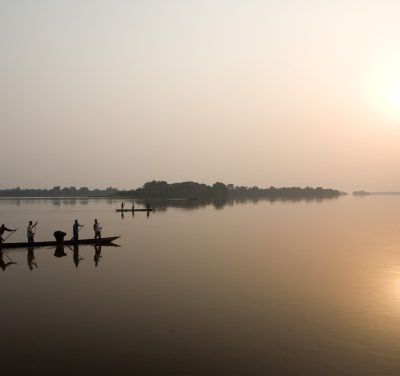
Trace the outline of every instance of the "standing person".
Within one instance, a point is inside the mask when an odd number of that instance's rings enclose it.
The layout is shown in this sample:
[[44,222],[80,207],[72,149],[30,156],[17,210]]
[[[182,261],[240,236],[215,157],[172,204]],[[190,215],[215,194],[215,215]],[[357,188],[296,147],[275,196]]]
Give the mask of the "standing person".
[[124,210],[124,202],[121,202],[121,210]]
[[132,211],[134,211],[134,202],[132,202]]
[[3,235],[5,231],[11,232],[15,232],[16,230],[15,228],[14,230],[7,228],[3,223],[0,227],[0,244],[3,243],[4,239],[2,238],[2,234]]
[[75,219],[73,227],[73,239],[76,243],[79,239],[79,228],[85,227],[79,223],[77,219]]
[[35,234],[34,229],[35,229],[37,225],[37,221],[34,225],[32,221],[29,221],[29,223],[27,229],[27,233],[28,243],[32,243],[34,242],[34,238]]
[[98,222],[96,218],[94,224],[93,228],[95,233],[95,238],[94,236],[95,241],[97,239],[101,240],[101,232],[102,228],[100,224]]

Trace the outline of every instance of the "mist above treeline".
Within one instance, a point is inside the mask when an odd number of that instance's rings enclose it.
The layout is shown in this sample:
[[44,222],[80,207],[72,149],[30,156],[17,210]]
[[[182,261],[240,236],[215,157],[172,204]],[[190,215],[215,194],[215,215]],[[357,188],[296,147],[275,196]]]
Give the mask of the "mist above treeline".
[[146,199],[198,199],[196,200],[211,199],[242,198],[330,198],[337,197],[346,193],[333,189],[328,189],[320,187],[283,187],[279,188],[273,187],[266,188],[238,186],[231,184],[226,185],[219,182],[210,185],[194,182],[168,183],[164,181],[153,181],[145,183],[141,188],[129,190],[121,190],[111,187],[104,189],[90,189],[87,187],[75,188],[77,187],[63,187],[58,186],[48,189],[23,189],[19,187],[11,189],[6,189],[0,190],[0,197],[111,197],[124,197]]

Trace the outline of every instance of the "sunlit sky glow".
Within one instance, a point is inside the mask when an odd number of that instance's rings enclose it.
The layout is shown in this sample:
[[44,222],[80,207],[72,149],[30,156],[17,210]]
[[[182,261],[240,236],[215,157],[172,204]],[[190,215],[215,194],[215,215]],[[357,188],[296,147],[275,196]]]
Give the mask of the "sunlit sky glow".
[[400,1],[267,1],[263,0],[143,1],[10,1],[0,1],[0,106],[2,178],[0,187],[42,187],[55,185],[136,187],[148,180],[156,179],[172,181],[194,180],[210,183],[218,180],[239,185],[280,186],[327,186],[349,191],[355,189],[378,190],[400,190],[398,167],[400,156],[400,81],[399,24]]

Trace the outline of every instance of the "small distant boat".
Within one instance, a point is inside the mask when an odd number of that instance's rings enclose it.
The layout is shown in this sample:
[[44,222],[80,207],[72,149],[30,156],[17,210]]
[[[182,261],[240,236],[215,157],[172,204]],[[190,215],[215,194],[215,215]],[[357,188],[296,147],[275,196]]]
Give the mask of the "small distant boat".
[[146,212],[155,211],[155,209],[153,208],[141,208],[139,209],[116,209],[116,212]]
[[46,241],[30,243],[25,242],[11,243],[4,243],[0,244],[0,248],[4,249],[7,248],[18,248],[39,247],[71,245],[84,244],[91,245],[106,245],[117,246],[112,242],[121,237],[119,236],[113,236],[115,237],[110,237],[99,239],[79,239],[78,241],[70,240],[66,240],[62,243],[58,243],[55,241]]

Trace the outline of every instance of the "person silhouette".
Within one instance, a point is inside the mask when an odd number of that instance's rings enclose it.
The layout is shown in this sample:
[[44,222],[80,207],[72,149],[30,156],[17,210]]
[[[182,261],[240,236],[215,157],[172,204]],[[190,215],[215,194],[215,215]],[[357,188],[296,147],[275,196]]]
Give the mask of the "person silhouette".
[[65,232],[58,230],[54,232],[53,235],[55,237],[57,245],[58,244],[62,244],[64,243],[64,239],[67,234]]
[[35,235],[38,222],[34,222],[36,223],[34,225],[32,221],[29,221],[27,229],[27,233],[28,243],[34,243],[34,237]]
[[7,228],[3,223],[0,227],[0,244],[3,243],[4,240],[2,236],[3,236],[4,232],[14,232],[17,230],[15,229],[11,229]]
[[76,218],[73,225],[73,239],[76,243],[79,239],[79,232],[80,228],[84,227],[83,225],[79,224],[78,220]]
[[95,238],[94,236],[95,241],[97,239],[101,240],[101,236],[102,226],[99,224],[97,219],[95,219],[93,227],[95,234]]

